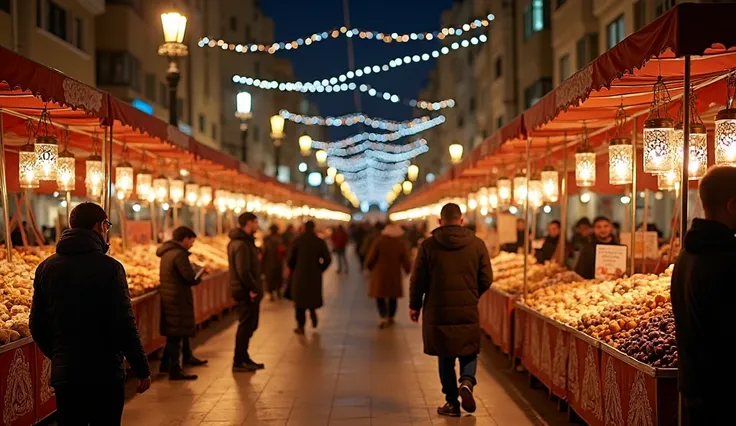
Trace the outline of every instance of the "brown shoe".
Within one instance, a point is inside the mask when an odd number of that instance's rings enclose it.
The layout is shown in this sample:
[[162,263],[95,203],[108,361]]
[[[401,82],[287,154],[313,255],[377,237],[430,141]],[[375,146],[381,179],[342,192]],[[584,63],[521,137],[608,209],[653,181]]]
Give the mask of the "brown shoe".
[[462,403],[462,409],[469,413],[474,413],[476,410],[476,403],[474,399],[473,392],[473,384],[467,380],[463,380],[459,388],[459,392]]

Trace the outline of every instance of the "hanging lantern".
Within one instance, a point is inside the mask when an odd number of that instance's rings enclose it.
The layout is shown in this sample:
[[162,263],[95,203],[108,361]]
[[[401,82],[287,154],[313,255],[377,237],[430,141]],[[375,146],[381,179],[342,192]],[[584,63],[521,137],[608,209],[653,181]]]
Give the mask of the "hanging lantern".
[[457,164],[461,162],[463,154],[464,148],[460,143],[456,141],[449,146],[449,152],[451,159],[452,164]]
[[136,174],[136,195],[138,199],[143,200],[149,200],[152,192],[152,187],[153,177],[151,173],[144,168]]
[[514,177],[513,182],[513,193],[514,203],[522,207],[526,202],[527,194],[527,180],[526,175],[520,172]]
[[626,121],[626,115],[623,103],[619,108],[616,115],[616,133],[609,143],[609,183],[612,185],[627,185],[633,183],[633,146],[630,138],[624,134],[625,132],[624,128]]
[[657,176],[658,184],[658,189],[661,191],[666,191],[679,190],[680,182],[680,174],[676,171],[672,170],[665,173],[661,174]]
[[589,144],[587,136],[587,129],[585,123],[583,123],[582,143],[578,148],[575,155],[576,166],[575,170],[576,178],[576,183],[578,187],[590,187],[596,184],[596,161],[595,154]]
[[237,194],[235,193],[229,192],[228,195],[226,202],[227,204],[227,209],[231,211],[234,211],[237,207],[238,200],[237,199]]
[[74,191],[76,178],[75,171],[76,162],[75,160],[75,156],[66,149],[59,154],[57,165],[57,174],[56,181],[58,190],[68,192]]
[[557,171],[551,166],[545,166],[540,175],[540,181],[542,185],[542,192],[543,200],[546,202],[554,203],[558,201],[559,197],[559,176]]
[[488,189],[487,187],[483,187],[478,190],[478,191],[476,195],[477,201],[478,206],[482,208],[488,206]]
[[673,137],[674,123],[667,115],[667,106],[670,101],[670,95],[660,75],[653,88],[653,98],[649,116],[644,123],[643,136],[644,154],[643,165],[644,172],[655,174],[663,173],[675,169],[675,156],[676,142]]
[[[497,180],[497,185],[498,207],[506,207],[510,205],[512,200],[512,185],[511,180],[505,177],[502,177]],[[489,195],[489,204],[490,202],[490,193]]]
[[104,183],[104,172],[102,160],[100,156],[95,153],[87,158],[85,165],[85,186],[89,197],[94,198],[100,197]]
[[58,139],[53,135],[36,136],[35,149],[36,159],[39,175],[39,180],[46,181],[51,181],[56,179],[57,164],[58,156]]
[[469,193],[467,197],[467,208],[471,210],[475,210],[478,206],[477,195],[474,193]]
[[122,161],[115,169],[115,188],[118,199],[123,200],[128,199],[132,193],[134,188],[134,170],[131,164],[126,161]]
[[168,201],[169,190],[168,185],[169,181],[165,176],[160,175],[154,179],[152,185],[153,190],[151,196],[152,199],[159,203],[163,203]]
[[228,201],[230,196],[229,191],[219,189],[214,191],[214,202],[217,208],[220,213],[224,213],[227,209],[228,205]]
[[407,176],[410,181],[414,182],[418,179],[419,171],[419,166],[413,164],[408,167],[407,172]]
[[488,206],[490,209],[495,211],[499,207],[500,201],[499,203],[499,198],[498,189],[495,187],[489,187],[488,190]]
[[207,185],[202,185],[199,189],[199,194],[198,201],[200,206],[204,207],[208,207],[212,201],[213,197],[213,190],[211,186]]
[[193,182],[192,182],[185,185],[185,201],[187,205],[191,207],[196,206],[199,200],[199,185]]
[[736,74],[731,74],[727,79],[727,101],[726,108],[718,112],[715,121],[715,165],[721,165],[736,166],[736,108],[733,108],[733,102],[736,96]]
[[169,197],[173,205],[178,205],[184,199],[185,193],[185,185],[183,180],[177,177],[170,180],[169,183]]
[[39,175],[36,158],[35,148],[32,143],[28,143],[19,148],[19,181],[21,189],[34,189],[39,188]]
[[529,206],[533,208],[537,208],[541,207],[544,203],[544,190],[542,182],[540,178],[534,178],[529,181],[528,188],[528,192]]
[[[694,92],[691,88],[690,98],[689,113],[690,124],[689,129],[688,170],[688,180],[697,180],[703,177],[707,170],[707,131],[705,126],[697,111],[696,104],[697,100]],[[681,173],[684,161],[683,155],[684,153],[684,104],[680,109],[679,120],[674,129],[673,137],[676,145],[675,154],[675,170]]]

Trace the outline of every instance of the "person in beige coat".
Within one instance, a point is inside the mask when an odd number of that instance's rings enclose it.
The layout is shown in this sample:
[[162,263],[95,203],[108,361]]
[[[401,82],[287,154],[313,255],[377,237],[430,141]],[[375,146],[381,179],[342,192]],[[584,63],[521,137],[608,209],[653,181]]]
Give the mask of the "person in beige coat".
[[408,275],[411,271],[411,257],[407,242],[402,228],[396,224],[388,223],[373,243],[366,258],[365,265],[371,273],[369,296],[376,299],[378,310],[381,318],[379,328],[385,328],[393,324],[397,308],[397,299],[403,297],[403,280],[402,271]]

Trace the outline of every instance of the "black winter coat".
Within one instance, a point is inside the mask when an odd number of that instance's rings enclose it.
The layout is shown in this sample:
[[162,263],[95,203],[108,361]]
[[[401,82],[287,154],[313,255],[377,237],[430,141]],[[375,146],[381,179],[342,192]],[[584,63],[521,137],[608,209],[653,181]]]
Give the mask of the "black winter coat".
[[546,236],[544,242],[542,246],[535,254],[537,262],[541,264],[552,259],[553,258],[558,246],[560,237],[556,237]]
[[261,278],[260,263],[258,257],[258,249],[255,245],[255,240],[253,236],[246,233],[241,228],[237,228],[230,231],[229,236],[231,240],[228,245],[229,278],[231,287],[232,297],[239,303],[249,303],[251,300],[249,292],[252,291],[261,295],[263,290]]
[[685,398],[698,399],[709,407],[728,412],[729,422],[717,424],[733,424],[733,417],[728,408],[732,402],[733,391],[724,391],[724,384],[736,382],[736,369],[720,369],[714,375],[714,363],[724,355],[724,346],[736,340],[736,329],[732,327],[733,302],[736,298],[736,231],[713,220],[693,219],[692,226],[685,236],[684,250],[679,254],[673,273],[671,285],[671,299],[675,321],[678,352],[679,388]]
[[432,232],[432,236],[424,241],[419,248],[411,279],[410,292],[410,309],[418,311],[423,310],[423,330],[424,352],[429,355],[452,357],[479,354],[481,334],[478,305],[480,296],[489,289],[492,281],[492,270],[487,249],[483,241],[475,236],[473,231],[458,225],[449,225],[437,228]]
[[196,273],[189,259],[190,253],[180,243],[173,241],[167,241],[158,248],[156,255],[161,258],[160,269],[160,287],[159,291],[161,303],[160,334],[167,337],[191,337],[195,335],[196,329],[192,286],[199,284],[200,280],[196,278]]
[[127,359],[135,375],[140,378],[150,376],[150,370],[136,326],[124,268],[118,261],[106,255],[108,246],[100,235],[90,230],[73,229],[65,231],[56,247],[56,253],[39,264],[35,274],[33,303],[30,318],[30,329],[35,342],[44,354],[52,360],[51,384],[87,384],[104,383],[122,379],[125,375],[123,356]]
[[329,266],[331,262],[331,256],[327,244],[313,232],[306,231],[296,238],[289,253],[288,266],[291,271],[290,294],[296,309],[317,309],[323,305],[322,282],[322,274]]
[[586,279],[593,279],[595,276],[595,270],[596,248],[597,245],[618,245],[619,241],[614,237],[608,242],[600,242],[594,235],[590,242],[583,244],[581,251],[574,269],[577,274]]

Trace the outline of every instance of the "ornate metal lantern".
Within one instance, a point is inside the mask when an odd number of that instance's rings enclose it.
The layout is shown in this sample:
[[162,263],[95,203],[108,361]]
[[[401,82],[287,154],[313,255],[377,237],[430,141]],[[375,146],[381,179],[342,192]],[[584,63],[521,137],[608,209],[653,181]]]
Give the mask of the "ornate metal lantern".
[[185,201],[187,205],[192,207],[197,205],[199,200],[199,192],[200,188],[197,183],[192,182],[185,185]]
[[153,180],[152,185],[152,197],[155,201],[159,203],[163,203],[168,201],[169,193],[169,181],[167,177],[163,175],[160,175]]
[[644,172],[655,174],[664,173],[675,169],[675,162],[676,142],[674,138],[674,121],[667,116],[667,106],[671,99],[666,86],[660,76],[653,87],[653,99],[650,109],[650,113],[644,124],[643,135],[644,155],[643,164]]
[[19,181],[21,189],[35,189],[39,187],[39,172],[36,157],[35,146],[29,141],[19,149]]
[[624,134],[624,128],[626,121],[626,114],[622,103],[616,114],[616,133],[609,143],[609,183],[612,185],[627,185],[633,183],[633,146],[630,138]]
[[736,97],[736,74],[731,74],[727,80],[727,108],[718,112],[715,121],[715,165],[723,165],[736,166],[736,110],[733,106],[734,97]]

